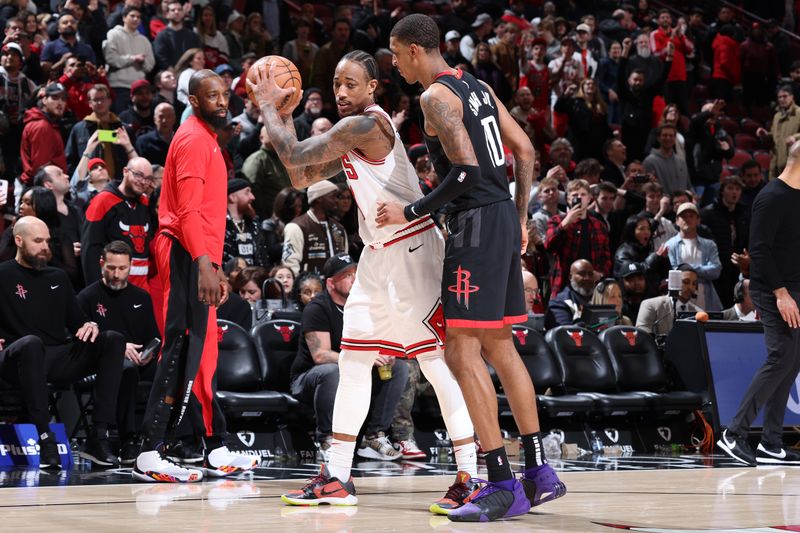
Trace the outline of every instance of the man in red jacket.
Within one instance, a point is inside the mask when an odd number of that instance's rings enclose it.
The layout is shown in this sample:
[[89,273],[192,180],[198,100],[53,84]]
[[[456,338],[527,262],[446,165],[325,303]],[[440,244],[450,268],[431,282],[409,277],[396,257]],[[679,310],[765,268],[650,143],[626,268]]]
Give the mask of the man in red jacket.
[[712,44],[714,57],[711,87],[712,98],[723,99],[728,102],[732,101],[734,87],[741,84],[740,44],[735,39],[735,28],[731,25],[725,25],[719,31]]
[[67,96],[65,88],[59,83],[51,83],[46,87],[40,106],[29,109],[25,114],[20,152],[23,170],[15,189],[15,198],[19,199],[23,185],[31,185],[33,177],[40,168],[47,164],[54,164],[66,172],[67,166],[64,144],[58,123],[66,108]]
[[658,23],[659,27],[650,34],[650,45],[655,55],[664,58],[667,54],[667,46],[670,41],[674,44],[674,48],[672,65],[668,75],[665,89],[666,103],[675,103],[682,114],[688,114],[688,93],[686,63],[686,56],[692,56],[694,49],[694,44],[685,34],[685,23],[681,22],[673,29],[672,24],[672,17],[668,9],[660,9],[658,16]]

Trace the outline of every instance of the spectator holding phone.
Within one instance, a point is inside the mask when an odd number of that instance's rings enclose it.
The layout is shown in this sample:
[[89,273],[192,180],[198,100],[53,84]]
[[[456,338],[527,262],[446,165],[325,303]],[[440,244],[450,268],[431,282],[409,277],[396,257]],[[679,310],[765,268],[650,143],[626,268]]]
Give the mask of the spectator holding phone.
[[117,331],[125,337],[125,358],[117,401],[117,424],[121,442],[120,459],[123,464],[132,464],[139,451],[135,414],[136,394],[139,380],[151,381],[155,374],[157,349],[144,350],[158,335],[151,298],[145,290],[128,283],[132,251],[128,244],[121,241],[112,241],[104,247],[99,263],[102,274],[101,279],[89,285],[78,294],[78,303],[85,314],[98,325],[100,331]]
[[579,259],[586,259],[602,277],[610,275],[612,267],[608,230],[605,222],[588,210],[593,199],[589,184],[584,180],[577,179],[569,182],[567,186],[568,208],[566,215],[555,215],[548,221],[545,248],[554,255],[555,261],[551,278],[551,298],[555,297],[568,283],[568,268]]

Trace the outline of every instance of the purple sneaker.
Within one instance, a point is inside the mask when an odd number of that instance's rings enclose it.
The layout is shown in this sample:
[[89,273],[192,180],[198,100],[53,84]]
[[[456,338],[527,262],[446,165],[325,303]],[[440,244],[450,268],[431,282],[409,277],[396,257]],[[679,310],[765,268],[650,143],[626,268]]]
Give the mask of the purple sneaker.
[[565,484],[559,479],[556,473],[548,463],[540,466],[525,470],[521,481],[527,496],[531,503],[534,507],[565,495],[567,491]]
[[483,488],[467,503],[460,507],[449,512],[448,517],[451,521],[462,522],[487,522],[526,514],[530,509],[530,503],[519,480],[515,479],[495,483],[473,478],[472,482],[484,484]]

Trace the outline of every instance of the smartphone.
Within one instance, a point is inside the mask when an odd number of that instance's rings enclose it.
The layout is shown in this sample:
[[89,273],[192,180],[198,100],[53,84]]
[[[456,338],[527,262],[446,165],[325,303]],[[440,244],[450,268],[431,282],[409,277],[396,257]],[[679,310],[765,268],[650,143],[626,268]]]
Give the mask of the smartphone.
[[580,206],[582,202],[580,197],[575,197],[577,198],[573,198],[571,202],[570,207],[573,207]]
[[633,182],[636,184],[641,184],[648,183],[649,181],[649,176],[645,175],[635,175],[633,178]]
[[117,134],[115,130],[107,130],[99,129],[98,132],[98,138],[99,142],[108,142],[115,143],[117,140]]
[[4,206],[8,200],[8,196],[9,182],[4,179],[0,179],[0,207]]
[[145,346],[140,355],[140,360],[145,364],[149,362],[158,351],[161,345],[161,340],[157,337],[155,337]]

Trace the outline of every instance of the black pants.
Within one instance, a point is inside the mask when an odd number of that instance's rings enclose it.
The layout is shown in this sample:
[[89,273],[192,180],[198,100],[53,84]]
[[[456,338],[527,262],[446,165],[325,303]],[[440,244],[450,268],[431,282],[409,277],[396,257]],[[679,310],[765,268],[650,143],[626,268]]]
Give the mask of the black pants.
[[[782,448],[782,433],[784,416],[790,391],[800,369],[800,328],[792,330],[782,318],[777,308],[776,299],[773,293],[750,289],[750,296],[760,314],[764,330],[764,337],[767,350],[767,357],[763,365],[759,368],[746,392],[734,418],[728,427],[731,432],[742,436],[746,434],[761,408],[764,407],[763,428],[761,440],[769,449]],[[796,302],[800,303],[800,292],[789,292]]]
[[125,346],[124,336],[116,332],[108,331],[99,334],[94,343],[76,341],[58,346],[45,346],[41,339],[32,335],[22,337],[7,347],[1,354],[0,371],[4,380],[20,387],[30,422],[35,424],[40,434],[48,430],[50,415],[48,408],[48,382],[58,385],[69,385],[84,377],[97,373],[94,385],[95,404],[93,414],[93,423],[106,426],[115,422],[116,416],[117,393],[121,377]]
[[162,283],[166,305],[163,347],[147,406],[142,431],[144,438],[143,451],[158,449],[172,437],[192,400],[199,402],[199,409],[191,408],[189,413],[197,413],[199,417],[192,415],[195,430],[206,437],[209,449],[218,446],[226,432],[225,417],[215,397],[218,350],[216,318],[216,309],[198,301],[199,270],[189,254],[178,241],[163,233],[156,236],[155,245],[158,270]]
[[139,431],[136,422],[136,401],[138,388],[140,381],[152,381],[154,377],[156,368],[156,360],[154,359],[144,366],[139,366],[128,360],[124,361],[121,380],[118,392],[117,407],[117,425],[120,437],[124,439],[133,437]]

